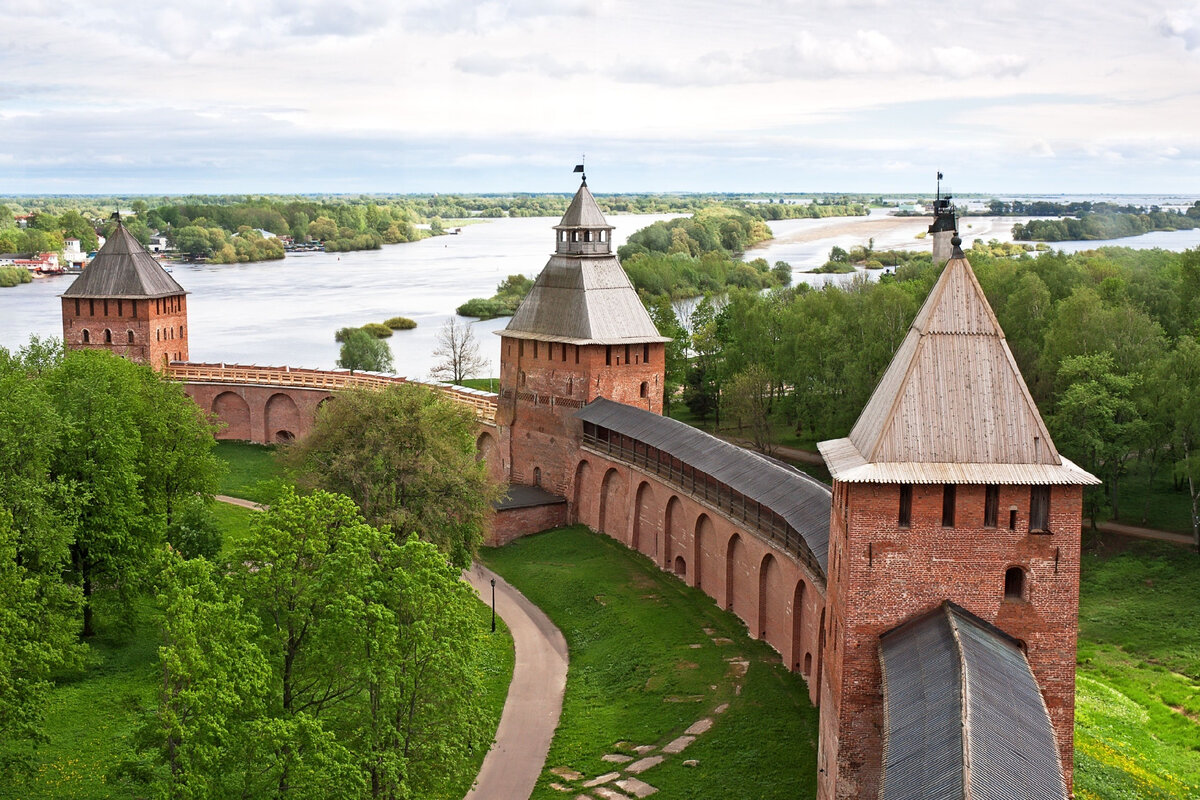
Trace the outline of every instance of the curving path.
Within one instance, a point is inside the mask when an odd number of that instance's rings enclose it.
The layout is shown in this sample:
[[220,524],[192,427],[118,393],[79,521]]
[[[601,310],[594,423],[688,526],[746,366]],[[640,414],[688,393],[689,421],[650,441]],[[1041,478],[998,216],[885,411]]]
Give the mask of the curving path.
[[465,800],[527,800],[543,768],[553,734],[560,717],[567,673],[568,653],[564,637],[543,612],[495,573],[476,562],[462,575],[478,592],[486,604],[491,602],[491,580],[495,579],[496,614],[508,625],[513,637],[515,650],[514,672],[493,746],[486,756],[477,779]]

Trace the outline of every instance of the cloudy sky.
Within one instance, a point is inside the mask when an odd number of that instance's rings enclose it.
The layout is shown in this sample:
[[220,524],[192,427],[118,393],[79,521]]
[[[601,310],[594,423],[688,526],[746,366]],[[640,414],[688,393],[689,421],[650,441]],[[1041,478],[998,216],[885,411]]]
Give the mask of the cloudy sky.
[[0,28],[0,193],[570,191],[572,166],[584,152],[595,191],[927,191],[940,168],[959,192],[1057,192],[1200,193],[1200,1],[1039,0],[922,3],[881,0],[366,0],[122,0],[24,0]]

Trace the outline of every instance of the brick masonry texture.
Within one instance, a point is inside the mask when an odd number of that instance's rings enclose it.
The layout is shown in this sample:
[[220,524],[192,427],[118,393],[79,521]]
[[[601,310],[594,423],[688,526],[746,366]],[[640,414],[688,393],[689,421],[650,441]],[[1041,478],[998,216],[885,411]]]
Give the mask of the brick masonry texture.
[[[158,369],[171,361],[184,361],[188,360],[187,300],[185,294],[155,299],[98,299],[62,298],[63,337],[66,344],[77,349],[104,349]],[[106,340],[106,330],[111,340]]]

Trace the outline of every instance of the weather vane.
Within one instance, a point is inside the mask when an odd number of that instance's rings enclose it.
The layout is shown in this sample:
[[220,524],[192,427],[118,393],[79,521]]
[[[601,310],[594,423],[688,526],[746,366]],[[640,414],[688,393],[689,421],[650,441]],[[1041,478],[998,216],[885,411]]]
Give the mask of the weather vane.
[[575,173],[581,173],[582,177],[582,185],[586,187],[585,158],[585,154],[581,154],[581,163],[576,165],[573,171]]

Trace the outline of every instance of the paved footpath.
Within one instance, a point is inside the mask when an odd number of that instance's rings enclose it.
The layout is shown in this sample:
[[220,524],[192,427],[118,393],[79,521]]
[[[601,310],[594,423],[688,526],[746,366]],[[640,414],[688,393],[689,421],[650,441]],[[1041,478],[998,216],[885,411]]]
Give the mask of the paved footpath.
[[544,613],[495,573],[476,562],[463,576],[478,591],[485,604],[491,601],[491,579],[495,579],[496,614],[508,625],[516,647],[514,671],[494,744],[484,760],[477,781],[465,800],[527,800],[543,768],[553,734],[560,717],[567,673],[568,651],[564,637]]

